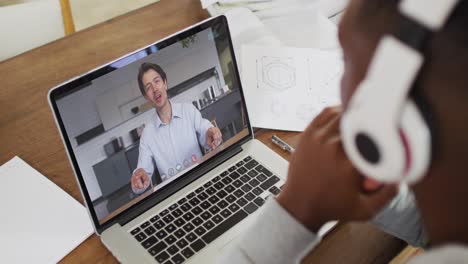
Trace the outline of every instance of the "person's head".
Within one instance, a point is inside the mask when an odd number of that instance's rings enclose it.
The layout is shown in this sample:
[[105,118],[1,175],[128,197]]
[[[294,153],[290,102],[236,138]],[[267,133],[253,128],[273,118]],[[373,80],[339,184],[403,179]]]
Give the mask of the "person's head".
[[157,110],[161,109],[168,103],[167,90],[167,77],[165,72],[159,65],[151,63],[144,63],[139,67],[138,78],[138,82],[139,88],[142,94],[146,99],[150,101]]
[[[428,104],[432,116],[434,132],[433,134],[432,161],[426,176],[421,182],[413,186],[417,201],[423,216],[425,225],[434,244],[458,241],[468,243],[468,213],[463,202],[468,199],[468,178],[465,174],[468,167],[468,137],[466,133],[468,129],[468,75],[466,71],[468,64],[468,1],[463,0],[459,5],[443,29],[432,36],[424,51],[426,61],[415,84],[415,88]],[[385,34],[395,34],[397,24],[402,20],[397,10],[398,0],[352,0],[342,20],[339,30],[340,41],[344,50],[345,72],[342,81],[342,100],[345,107],[360,82],[364,79],[370,62],[380,38]]]

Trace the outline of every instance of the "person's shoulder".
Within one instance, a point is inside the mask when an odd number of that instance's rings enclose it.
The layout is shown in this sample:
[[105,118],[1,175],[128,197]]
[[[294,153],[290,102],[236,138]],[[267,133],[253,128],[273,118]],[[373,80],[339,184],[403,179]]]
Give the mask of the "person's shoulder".
[[155,116],[151,116],[151,118],[144,123],[144,127],[142,132],[141,134],[140,141],[143,140],[144,140],[152,134],[151,131],[155,131],[155,122],[154,120]]
[[190,103],[178,103],[177,105],[182,113],[185,115],[187,114],[192,115],[194,113],[200,112],[196,109],[194,105]]
[[144,125],[144,127],[140,137],[140,142],[145,141],[148,137],[149,132],[147,131],[151,130],[151,128],[152,124],[150,122],[146,122]]
[[195,109],[196,110],[195,106],[191,103],[178,103],[178,104],[182,109],[187,110],[191,110]]

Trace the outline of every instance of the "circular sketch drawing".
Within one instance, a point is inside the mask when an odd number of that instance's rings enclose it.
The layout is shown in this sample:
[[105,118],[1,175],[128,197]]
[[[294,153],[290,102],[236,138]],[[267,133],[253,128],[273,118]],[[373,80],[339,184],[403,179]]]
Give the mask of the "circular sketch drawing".
[[295,72],[293,68],[281,62],[274,62],[265,66],[263,75],[264,75],[263,81],[267,84],[272,88],[280,90],[285,90],[290,88],[295,85]]
[[281,92],[287,90],[296,86],[296,71],[294,59],[290,58],[285,58],[265,56],[257,60],[257,87],[268,90]]

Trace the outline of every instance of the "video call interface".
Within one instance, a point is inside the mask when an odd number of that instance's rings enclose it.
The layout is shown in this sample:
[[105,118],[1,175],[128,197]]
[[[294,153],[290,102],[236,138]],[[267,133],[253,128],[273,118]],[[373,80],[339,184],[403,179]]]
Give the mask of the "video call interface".
[[240,87],[231,55],[228,34],[223,26],[218,24],[172,44],[161,48],[161,44],[148,47],[111,64],[102,70],[108,72],[57,99],[57,106],[98,220],[101,224],[107,221],[137,200],[140,196],[157,191],[215,155],[219,150],[231,145],[238,141],[248,134],[248,127],[241,99]]

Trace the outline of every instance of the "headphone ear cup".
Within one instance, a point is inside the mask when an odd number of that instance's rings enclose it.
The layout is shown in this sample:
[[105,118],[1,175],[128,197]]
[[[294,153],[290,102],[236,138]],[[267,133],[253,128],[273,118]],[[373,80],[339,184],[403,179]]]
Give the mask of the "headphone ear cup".
[[371,110],[364,108],[349,109],[344,114],[341,121],[341,134],[343,145],[348,157],[362,174],[380,182],[391,183],[405,182],[410,183],[414,183],[420,180],[425,174],[430,163],[431,151],[431,135],[430,130],[421,113],[415,103],[408,98],[403,104],[398,115],[398,121],[394,122],[389,121],[369,122],[369,120],[378,120],[378,117]]
[[[379,182],[390,183],[400,182],[403,177],[406,165],[405,148],[402,144],[401,135],[399,128],[399,122],[393,122],[386,120],[382,120],[376,112],[364,107],[355,107],[347,110],[343,115],[341,121],[341,136],[344,149],[348,157],[356,168],[365,176],[374,179]],[[376,120],[371,123],[370,120]]]
[[405,146],[406,158],[406,169],[402,181],[411,184],[418,182],[425,176],[430,163],[432,145],[430,129],[423,116],[416,105],[412,100],[408,99],[403,107],[400,126],[400,133],[403,145]]

